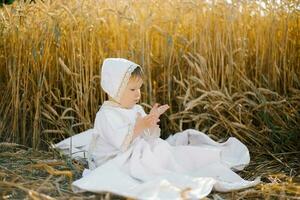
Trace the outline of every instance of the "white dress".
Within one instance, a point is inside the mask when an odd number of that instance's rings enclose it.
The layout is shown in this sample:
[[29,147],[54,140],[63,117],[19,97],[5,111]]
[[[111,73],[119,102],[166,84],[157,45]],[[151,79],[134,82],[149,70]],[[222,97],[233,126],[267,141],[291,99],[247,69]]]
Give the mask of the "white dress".
[[117,107],[110,102],[104,102],[96,116],[94,128],[64,140],[55,146],[66,153],[71,152],[72,158],[87,156],[89,164],[89,170],[85,170],[82,178],[72,183],[72,187],[75,192],[87,191],[96,192],[111,192],[116,194],[139,199],[180,199],[184,198],[193,199],[198,199],[206,196],[210,193],[212,189],[223,192],[235,190],[254,186],[260,182],[259,177],[253,181],[248,181],[243,179],[232,170],[242,170],[250,161],[249,153],[247,147],[238,140],[232,137],[223,143],[217,143],[201,132],[191,129],[177,133],[166,140],[159,139],[160,129],[152,130],[147,130],[143,134],[132,141],[132,135],[136,117],[138,112],[144,116],[146,115],[143,109],[140,105],[136,105],[131,109],[125,109]]

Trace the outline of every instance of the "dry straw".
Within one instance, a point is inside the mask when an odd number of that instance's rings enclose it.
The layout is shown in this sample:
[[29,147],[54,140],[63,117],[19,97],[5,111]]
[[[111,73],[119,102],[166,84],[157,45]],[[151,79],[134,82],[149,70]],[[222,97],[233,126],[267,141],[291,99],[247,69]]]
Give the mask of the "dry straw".
[[[95,194],[86,192],[84,193],[73,193],[70,186],[71,176],[77,179],[82,172],[84,165],[61,156],[56,152],[33,151],[32,149],[20,145],[7,143],[0,143],[0,195],[1,199],[44,199],[48,200],[53,199],[100,199],[104,200],[113,199],[129,199],[124,197],[120,197],[109,193]],[[255,187],[229,193],[220,193],[212,192],[206,199],[270,199],[299,199],[300,191],[300,177],[291,177],[286,175],[281,172],[281,166],[275,160],[271,161],[265,156],[260,156],[252,160],[254,161],[244,170],[242,176],[251,179],[263,174],[263,180],[265,183]],[[181,191],[181,195],[182,199],[186,199],[189,187]]]

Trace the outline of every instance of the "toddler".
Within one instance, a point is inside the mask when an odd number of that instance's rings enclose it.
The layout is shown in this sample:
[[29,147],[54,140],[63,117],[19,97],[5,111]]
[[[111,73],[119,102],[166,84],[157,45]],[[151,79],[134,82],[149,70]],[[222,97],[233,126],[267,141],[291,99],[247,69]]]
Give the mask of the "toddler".
[[209,194],[212,189],[225,192],[249,187],[259,183],[259,179],[248,181],[241,178],[234,170],[241,170],[249,163],[250,159],[247,147],[238,140],[232,137],[223,143],[217,143],[203,133],[193,129],[189,129],[175,134],[164,140],[160,139],[159,117],[168,109],[168,105],[155,104],[147,115],[144,110],[138,103],[141,97],[140,89],[143,83],[143,72],[141,67],[135,63],[121,58],[108,58],[103,61],[101,76],[101,86],[110,98],[103,103],[96,116],[93,129],[84,132],[64,140],[55,146],[66,151],[72,151],[73,155],[87,151],[88,155],[89,170],[84,171],[82,178],[72,183],[73,191],[82,191],[101,192],[106,191],[129,197],[141,199],[179,199],[184,194],[186,198],[202,198]]

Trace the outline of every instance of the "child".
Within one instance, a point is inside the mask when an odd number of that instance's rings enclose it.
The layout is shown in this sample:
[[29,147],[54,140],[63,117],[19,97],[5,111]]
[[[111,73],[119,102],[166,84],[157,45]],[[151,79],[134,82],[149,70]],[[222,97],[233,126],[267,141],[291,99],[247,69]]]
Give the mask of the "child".
[[154,104],[149,114],[146,114],[142,107],[137,104],[141,97],[140,89],[143,83],[143,76],[141,67],[133,62],[120,58],[109,58],[104,60],[102,67],[101,80],[102,89],[109,95],[109,100],[104,102],[96,116],[94,128],[80,134],[67,139],[56,145],[57,148],[68,150],[71,146],[73,152],[88,151],[89,172],[85,171],[84,176],[72,184],[73,191],[85,191],[100,192],[107,191],[134,198],[143,199],[171,199],[182,198],[183,193],[187,198],[202,198],[209,194],[213,188],[218,191],[229,191],[249,187],[257,184],[260,180],[248,181],[243,179],[230,169],[241,170],[250,162],[248,148],[235,138],[230,138],[224,143],[217,143],[201,132],[190,129],[171,136],[166,140],[159,139],[160,129],[158,125],[159,118],[170,106]]

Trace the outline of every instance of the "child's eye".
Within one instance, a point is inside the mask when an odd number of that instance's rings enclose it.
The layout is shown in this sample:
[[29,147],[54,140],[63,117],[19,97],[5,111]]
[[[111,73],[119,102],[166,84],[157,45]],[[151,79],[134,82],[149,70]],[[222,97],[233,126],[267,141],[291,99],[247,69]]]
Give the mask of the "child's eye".
[[131,89],[129,90],[134,91],[136,89]]

